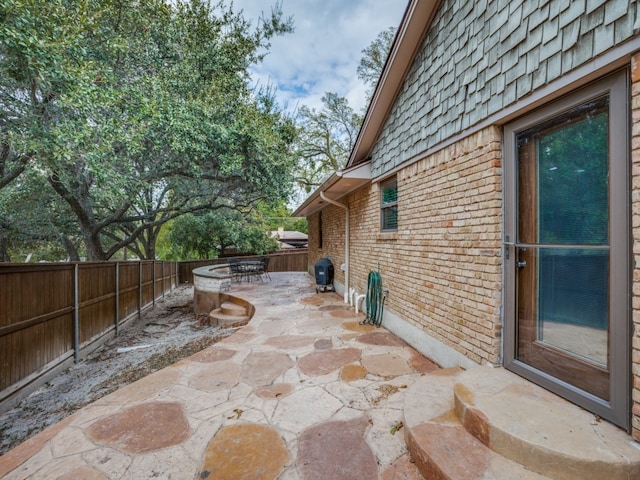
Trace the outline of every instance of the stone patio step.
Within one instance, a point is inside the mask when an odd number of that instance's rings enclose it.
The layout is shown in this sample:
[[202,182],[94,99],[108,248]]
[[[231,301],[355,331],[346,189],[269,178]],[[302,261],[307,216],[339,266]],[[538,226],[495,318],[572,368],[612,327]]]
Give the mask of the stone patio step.
[[407,445],[414,461],[424,478],[432,480],[483,480],[487,479],[500,480],[549,480],[549,478],[538,474],[515,462],[509,460],[494,452],[484,445],[472,435],[468,433],[456,418],[454,412],[450,411],[448,415],[421,424],[413,428],[407,438]]
[[523,479],[546,478],[557,480],[574,480],[580,478],[595,480],[625,480],[640,478],[640,447],[625,432],[572,404],[502,368],[479,367],[468,371],[449,369],[425,376],[409,388],[406,398],[404,414],[405,434],[410,452],[425,478],[456,480],[487,479]]
[[[247,315],[244,307],[240,306],[240,309],[235,309],[228,306],[225,308],[221,307],[210,312],[209,317],[209,321],[210,325],[214,325],[222,327],[240,326],[248,323],[251,317]],[[234,313],[225,313],[225,311],[229,312],[230,311]]]
[[228,301],[221,304],[220,309],[221,313],[226,315],[245,316],[247,315],[246,307],[242,305],[232,302]]

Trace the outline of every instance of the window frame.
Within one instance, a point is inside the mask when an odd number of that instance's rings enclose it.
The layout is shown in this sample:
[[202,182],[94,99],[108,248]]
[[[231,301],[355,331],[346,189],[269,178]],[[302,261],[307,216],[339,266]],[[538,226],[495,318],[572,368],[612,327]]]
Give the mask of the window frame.
[[[398,188],[397,175],[394,175],[386,179],[380,183],[380,232],[398,232]],[[396,209],[396,218],[395,227],[389,227],[385,225],[385,213],[393,209]],[[390,190],[389,185],[395,185],[395,201],[389,202],[385,202],[385,191]]]

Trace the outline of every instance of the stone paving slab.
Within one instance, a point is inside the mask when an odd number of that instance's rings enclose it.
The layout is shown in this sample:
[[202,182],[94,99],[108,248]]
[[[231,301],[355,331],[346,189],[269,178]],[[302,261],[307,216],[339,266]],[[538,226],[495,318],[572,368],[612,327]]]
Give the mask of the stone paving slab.
[[346,479],[418,480],[421,476],[407,454],[402,425],[405,392],[410,384],[438,367],[384,329],[359,324],[363,317],[343,303],[342,297],[330,292],[316,294],[312,276],[301,273],[271,273],[272,281],[234,285],[229,294],[253,303],[257,311],[251,321],[232,335],[193,356],[104,397],[0,457],[0,477],[10,480],[20,479],[254,479],[277,480]]

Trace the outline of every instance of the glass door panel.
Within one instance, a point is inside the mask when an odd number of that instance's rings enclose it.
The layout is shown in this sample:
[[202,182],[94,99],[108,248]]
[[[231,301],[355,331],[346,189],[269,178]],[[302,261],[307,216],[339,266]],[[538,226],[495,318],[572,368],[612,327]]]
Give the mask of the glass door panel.
[[630,425],[630,282],[633,259],[630,247],[629,146],[629,71],[620,71],[572,93],[505,125],[504,193],[505,197],[504,238],[504,366],[510,370],[627,429]]
[[608,121],[609,97],[604,96],[571,109],[516,136],[518,182],[517,201],[517,329],[518,333],[517,358],[524,362],[601,398],[609,399],[608,355],[609,335],[609,191]]
[[608,364],[608,288],[609,254],[608,250],[553,249],[540,248],[538,252],[538,328],[536,341],[606,369]]

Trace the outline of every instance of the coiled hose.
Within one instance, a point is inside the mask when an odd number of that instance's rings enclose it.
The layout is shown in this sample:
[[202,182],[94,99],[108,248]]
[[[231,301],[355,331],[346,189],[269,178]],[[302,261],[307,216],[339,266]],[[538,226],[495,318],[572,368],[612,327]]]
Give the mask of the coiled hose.
[[378,272],[370,271],[368,276],[366,300],[366,310],[367,314],[365,319],[361,322],[362,324],[367,323],[378,326],[381,325],[386,295],[383,294],[382,285],[382,280],[379,270]]

